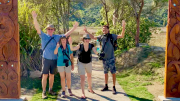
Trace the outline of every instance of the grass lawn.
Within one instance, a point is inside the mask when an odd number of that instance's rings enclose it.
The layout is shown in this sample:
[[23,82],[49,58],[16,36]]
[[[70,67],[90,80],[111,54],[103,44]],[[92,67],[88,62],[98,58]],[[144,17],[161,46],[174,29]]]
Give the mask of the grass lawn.
[[[30,89],[36,89],[36,94],[34,94],[31,101],[42,101],[42,100],[44,101],[52,101],[56,101],[57,97],[58,96],[54,96],[48,95],[48,99],[42,99],[42,91],[41,79],[39,78],[35,78],[35,79],[27,77],[22,77],[21,80],[21,88]],[[61,88],[60,81],[60,77],[58,72],[55,76],[54,86],[53,87],[53,91],[57,92],[58,94],[58,92]],[[46,92],[47,90],[48,92],[49,87],[49,83],[47,82]]]
[[144,86],[151,85],[151,82],[147,81],[144,79],[142,78],[149,78],[149,79],[152,77],[148,76],[150,77],[143,75],[145,76],[135,75],[128,75],[124,73],[125,74],[117,75],[117,79],[119,83],[123,88],[125,92],[126,92],[128,96],[131,100],[132,101],[151,101],[155,98],[154,97],[150,92],[149,93],[146,87]]
[[[163,52],[157,52],[150,49],[152,48],[144,47],[141,51],[133,50],[122,53],[121,54],[119,58],[117,58],[117,62],[116,66],[119,73],[117,73],[117,80],[127,94],[129,98],[133,101],[147,101],[158,100],[158,95],[161,95],[163,91],[164,87],[163,88],[164,80],[164,67],[165,53]],[[138,54],[138,56],[131,55],[134,54]],[[124,63],[128,63],[129,62],[129,64],[125,64],[124,66]],[[126,60],[127,60],[129,61],[125,61]],[[156,90],[158,89],[159,91]]]

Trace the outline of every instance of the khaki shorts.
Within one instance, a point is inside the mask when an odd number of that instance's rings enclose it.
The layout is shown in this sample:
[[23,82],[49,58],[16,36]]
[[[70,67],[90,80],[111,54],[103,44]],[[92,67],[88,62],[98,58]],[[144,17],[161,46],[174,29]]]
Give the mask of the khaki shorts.
[[78,62],[78,71],[79,75],[85,75],[85,69],[87,73],[92,73],[92,63],[91,62],[86,64],[81,62]]
[[71,73],[71,66],[65,67],[67,66],[57,66],[57,68],[58,72],[62,72]]

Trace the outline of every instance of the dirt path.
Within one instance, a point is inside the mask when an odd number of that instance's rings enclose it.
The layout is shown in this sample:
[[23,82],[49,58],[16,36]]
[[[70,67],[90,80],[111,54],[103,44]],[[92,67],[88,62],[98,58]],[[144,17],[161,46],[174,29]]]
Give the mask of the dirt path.
[[[87,91],[87,80],[86,78],[85,92],[87,99],[85,100],[83,100],[80,98],[82,93],[81,91],[80,82],[80,76],[78,75],[77,66],[76,66],[74,71],[72,73],[72,92],[73,92],[75,96],[69,97],[71,96],[67,96],[67,98],[62,98],[58,96],[58,97],[57,101],[80,101],[78,100],[87,101],[100,101],[130,101],[130,100],[127,96],[124,91],[118,83],[116,83],[117,94],[115,95],[112,94],[112,78],[110,75],[109,80],[109,87],[110,91],[101,92],[100,90],[104,87],[104,75],[102,66],[102,62],[97,60],[97,59],[98,58],[93,56],[93,70],[92,74],[93,90],[94,90],[96,94],[92,94]],[[77,59],[78,58],[75,58],[75,62]]]

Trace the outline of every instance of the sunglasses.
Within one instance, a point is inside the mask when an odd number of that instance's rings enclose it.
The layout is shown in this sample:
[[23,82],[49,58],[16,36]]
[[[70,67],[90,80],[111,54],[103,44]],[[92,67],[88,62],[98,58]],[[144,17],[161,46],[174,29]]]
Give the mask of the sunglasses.
[[46,29],[49,30],[55,30],[53,29]]
[[60,37],[63,38],[63,39],[67,37],[65,36]]
[[84,40],[91,40],[88,38],[84,38]]

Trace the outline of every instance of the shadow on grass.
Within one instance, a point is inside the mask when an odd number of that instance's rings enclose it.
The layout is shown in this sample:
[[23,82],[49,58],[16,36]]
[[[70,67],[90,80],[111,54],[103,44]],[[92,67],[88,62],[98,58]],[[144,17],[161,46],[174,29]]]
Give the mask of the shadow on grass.
[[[21,88],[32,90],[32,89],[36,89],[36,94],[33,95],[32,100],[33,101],[43,100],[41,99],[42,89],[41,78],[33,78],[25,77],[21,77]],[[53,87],[53,91],[58,92],[61,88],[60,81],[60,77],[58,72],[55,76],[54,81]],[[48,99],[45,100],[56,100],[57,98],[57,96],[52,96],[48,94]],[[49,87],[49,82],[47,82],[46,91],[48,91]]]
[[140,98],[133,95],[128,94],[120,92],[117,92],[117,94],[124,94],[124,96],[128,96],[130,98],[137,99],[135,100],[142,101],[153,101],[145,98]]
[[135,99],[139,101],[152,101],[154,100],[144,99],[146,98],[141,98],[131,95],[127,94],[128,97],[131,98]]

